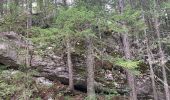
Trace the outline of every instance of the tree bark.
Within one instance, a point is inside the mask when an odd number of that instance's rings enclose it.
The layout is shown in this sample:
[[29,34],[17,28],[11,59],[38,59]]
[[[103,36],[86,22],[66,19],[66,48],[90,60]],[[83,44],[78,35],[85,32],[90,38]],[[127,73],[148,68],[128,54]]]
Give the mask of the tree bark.
[[[126,70],[128,78],[128,83],[131,90],[130,93],[130,100],[137,100],[137,97],[135,83],[135,78],[133,74],[127,69]],[[128,33],[124,33],[123,36],[123,41],[124,49],[125,57],[126,59],[130,59],[131,57],[130,49],[129,46],[130,48],[129,43],[128,39],[129,41],[128,37]]]
[[94,100],[95,98],[94,82],[94,63],[93,50],[92,39],[89,37],[86,38],[87,46],[87,62],[86,60],[87,68],[87,90],[88,100]]
[[[32,17],[31,19],[32,15],[32,0],[26,0],[26,8],[28,13],[27,14],[28,18],[27,16],[26,29],[27,29],[26,32],[26,37],[28,38],[29,37],[28,34],[29,36],[28,29],[30,29],[32,26]],[[27,43],[26,51],[27,55],[25,59],[25,63],[27,68],[31,67],[30,66],[31,59],[29,58],[31,58],[29,52],[29,45],[28,40],[26,41]],[[17,4],[20,3],[16,1]]]
[[70,40],[68,37],[67,41],[66,45],[67,44],[66,48],[67,46],[67,63],[69,70],[69,89],[70,91],[74,91],[73,77],[73,69],[71,57],[71,47]]
[[152,60],[151,59],[151,55],[150,55],[148,50],[147,49],[148,55],[148,59],[150,70],[150,75],[152,84],[153,92],[154,100],[158,100],[158,94],[157,96],[156,86],[155,82],[154,75],[153,67],[151,62]]
[[3,5],[4,1],[2,0],[0,2],[0,15],[1,13],[0,17],[4,16],[3,15]]
[[[133,74],[127,69],[126,70],[128,78],[126,79],[128,79],[128,83],[131,90],[130,93],[130,100],[137,100],[137,96],[135,86],[135,78]],[[129,42],[128,36],[128,32],[124,32],[123,34],[122,32],[123,40],[123,45],[125,57],[127,59],[131,59],[130,45]],[[119,11],[120,9],[120,14],[123,14],[124,6],[125,1],[123,0],[119,0],[119,9],[120,7]],[[126,28],[126,26],[125,22],[121,22],[124,24],[122,24],[123,28]]]
[[26,1],[28,2],[28,6],[27,4],[28,8],[28,16],[29,14],[28,18],[28,22],[27,25],[28,23],[28,28],[31,28],[32,26],[32,0]]
[[145,37],[147,49],[148,60],[150,71],[150,75],[152,84],[153,92],[154,100],[158,100],[158,95],[157,94],[155,81],[153,68],[152,64],[152,60],[151,53],[149,52],[151,52],[149,47],[147,35],[146,37],[146,30],[144,30]]
[[160,58],[161,62],[160,62],[162,69],[163,76],[164,82],[164,84],[165,82],[164,87],[166,98],[166,100],[170,100],[169,88],[167,80],[166,72],[165,67],[165,56],[163,51],[162,48],[160,37],[159,22],[158,18],[155,18],[154,20],[155,24],[154,22],[155,31],[158,39],[158,45]]
[[[148,60],[150,71],[150,76],[152,84],[153,94],[153,96],[154,100],[158,100],[158,95],[156,89],[156,85],[154,75],[155,75],[154,72],[152,62],[152,56],[151,51],[149,46],[149,42],[146,32],[147,34],[146,29],[144,29],[144,34],[146,42],[146,48],[147,52]],[[143,4],[144,6],[143,1],[141,1],[142,11],[142,13],[143,21],[147,22],[146,21],[144,13],[144,8]]]

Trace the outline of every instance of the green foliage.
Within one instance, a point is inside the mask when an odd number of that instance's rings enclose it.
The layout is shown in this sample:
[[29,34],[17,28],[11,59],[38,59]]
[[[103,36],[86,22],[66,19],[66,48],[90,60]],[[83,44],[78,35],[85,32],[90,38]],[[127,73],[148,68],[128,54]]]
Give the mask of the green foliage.
[[1,80],[0,81],[0,99],[5,98],[11,99],[9,98],[13,93],[14,95],[14,93],[17,88],[16,86],[10,85],[6,83]]
[[[133,8],[125,2],[126,6],[123,13],[118,12],[117,1],[111,0],[79,0],[71,7],[64,8],[60,6],[61,7],[56,7],[52,2],[52,0],[36,0],[38,7],[33,8],[36,12],[31,15],[33,21],[37,21],[38,24],[34,25],[29,31],[26,30],[26,22],[28,17],[30,17],[26,8],[26,7],[17,6],[13,1],[3,4],[5,13],[0,20],[0,32],[5,31],[14,31],[20,33],[28,32],[30,38],[34,43],[38,49],[40,53],[47,53],[44,49],[50,46],[57,48],[64,48],[65,40],[70,39],[71,43],[79,41],[84,42],[84,37],[97,37],[95,33],[103,33],[109,29],[113,30],[112,34],[115,41],[113,40],[118,47],[119,48],[115,50],[120,50],[121,46],[119,41],[121,41],[118,35],[113,33],[129,33],[129,38],[130,43],[137,44],[133,41],[135,37],[130,37],[133,34],[142,33],[142,31],[147,28],[142,17],[142,11],[135,7]],[[7,70],[7,66],[0,66],[0,99],[7,99],[13,96],[17,95],[19,99],[25,99],[25,95],[28,98],[32,96],[33,91],[37,91],[33,85],[34,83],[31,75],[26,74],[23,72],[18,72],[14,74],[10,74],[14,71]],[[155,0],[145,0],[147,4],[146,5],[146,10],[144,7],[144,14],[147,19],[146,19],[149,23],[153,23],[152,17],[153,18],[157,17],[160,21],[160,30],[163,34],[162,30],[164,31],[163,25],[161,28],[161,23],[169,24],[168,19],[169,16],[168,13],[170,6],[169,2],[164,3],[159,5],[156,4]],[[109,54],[106,50],[106,54],[104,50],[104,55],[101,60],[110,62],[111,64],[120,66],[131,71],[135,74],[141,73],[137,70],[140,61],[132,60],[126,60],[122,58],[124,57],[116,58],[111,54]],[[83,53],[86,51],[85,47],[85,43],[83,43],[78,46],[75,46],[75,53],[76,53],[84,57]],[[135,54],[137,53],[135,50],[139,49],[143,52],[145,51],[143,45],[144,40],[142,35],[137,37],[143,43],[139,43],[142,47],[136,47],[130,44],[130,46],[134,47]],[[93,46],[102,45],[100,48],[105,49],[108,49],[106,45],[103,43],[105,38],[102,37],[100,44],[98,38],[97,38]],[[151,42],[157,42],[157,38],[153,40],[149,40],[150,49],[156,51],[158,46]],[[169,36],[168,38],[161,34],[162,41],[161,42],[165,44],[166,49],[169,45]],[[110,5],[113,10],[106,11],[106,5]],[[149,33],[148,37],[156,36]],[[48,28],[44,27],[46,24],[50,26]],[[109,95],[107,99],[111,98],[113,95]],[[93,27],[99,27],[94,31]],[[99,56],[95,56],[99,59],[102,57]],[[25,2],[26,6],[30,5]],[[109,48],[110,51],[115,49]],[[57,11],[57,16],[54,15]],[[159,0],[161,4],[163,1]],[[165,18],[163,17],[167,14]],[[149,26],[152,27],[153,24]],[[146,31],[150,31],[149,29]]]
[[56,28],[51,28],[43,29],[39,27],[32,27],[32,29],[30,31],[32,34],[31,38],[33,42],[37,43],[38,42],[47,42],[50,41],[48,42],[53,41],[56,39],[56,35],[58,31]]
[[127,60],[121,58],[117,58],[115,61],[115,65],[117,65],[123,67],[132,71],[132,73],[137,74],[141,73],[140,72],[136,70],[139,66],[140,62],[141,61]]
[[32,77],[30,76],[33,74],[27,73],[27,74],[23,72],[19,71],[9,70],[4,70],[0,72],[0,99],[11,99],[11,97],[17,97],[17,100],[23,100],[25,98],[32,98],[30,97],[34,94],[32,93],[37,91],[35,86],[33,85],[35,84]]
[[[140,31],[140,30],[144,30],[146,27],[143,20],[139,17],[141,17],[141,11],[139,10],[135,10],[130,7],[131,6],[126,6],[126,7],[123,13],[121,14],[118,12],[113,13],[112,20],[108,23],[110,28],[114,30],[116,32],[130,32],[130,30],[135,30],[133,29]],[[123,22],[126,26],[127,27],[122,27]]]
[[108,94],[110,95],[105,95],[105,99],[108,100],[113,100],[113,99],[115,95],[116,94]]
[[115,64],[120,66],[125,67],[129,69],[133,69],[138,67],[139,61],[125,60],[121,58],[118,58]]
[[0,72],[7,69],[8,66],[4,65],[0,65]]
[[59,15],[58,15],[56,20],[56,24],[60,30],[59,33],[61,33],[65,38],[70,37],[85,36],[92,35],[93,31],[92,33],[91,27],[93,23],[95,20],[94,21],[95,16],[95,13],[86,9],[85,7],[78,8],[74,7],[70,8],[66,9],[62,8],[59,10]]
[[84,98],[86,99],[83,100],[97,100],[96,95],[89,97],[88,96]]
[[168,9],[170,8],[170,2],[166,2],[162,3],[161,7],[162,6],[163,7],[161,8]]
[[3,19],[0,19],[0,29],[1,33],[3,31],[10,31],[21,32],[19,33],[25,32],[25,29],[23,28],[26,28],[25,21],[26,23],[26,17],[27,17],[23,10],[24,9],[22,9],[14,3],[13,2],[8,4],[7,4],[9,8],[5,10],[10,10],[10,12],[6,14],[1,18]]
[[[139,68],[139,63],[140,65],[141,61],[130,60],[126,60],[118,56],[119,57],[114,57],[110,55],[106,55],[102,57],[103,62],[104,61],[107,61],[113,64],[114,65],[122,67],[131,71],[133,71],[131,72],[137,75],[141,73],[136,69]],[[99,59],[101,58],[101,57],[96,55],[95,57]]]
[[54,28],[51,28],[43,29],[39,27],[32,27],[30,30],[31,34],[32,32],[32,37],[31,35],[30,40],[34,42],[37,46],[37,48],[42,49],[44,49],[49,46],[56,46],[60,44],[61,41],[62,43],[61,38],[62,37],[58,35],[58,29]]
[[59,47],[58,46],[60,45],[61,47],[63,43],[64,44],[66,39],[69,38],[71,38],[71,40],[76,39],[74,38],[78,39],[78,37],[83,37],[88,36],[95,37],[95,35],[91,28],[93,26],[91,25],[95,23],[94,16],[95,18],[95,13],[86,9],[86,8],[83,7],[79,8],[74,7],[66,9],[64,8],[60,8],[58,12],[58,16],[56,18],[56,23],[54,26],[54,28],[51,28],[43,29],[39,27],[32,27],[30,31],[30,33],[32,33],[30,38],[36,45],[37,43],[38,48],[43,49],[44,49],[49,46]]

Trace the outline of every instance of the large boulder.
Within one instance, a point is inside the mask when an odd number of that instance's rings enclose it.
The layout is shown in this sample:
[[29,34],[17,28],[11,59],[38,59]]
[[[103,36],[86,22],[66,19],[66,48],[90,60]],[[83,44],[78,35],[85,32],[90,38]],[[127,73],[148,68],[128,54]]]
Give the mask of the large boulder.
[[[57,56],[52,52],[46,54],[46,56],[42,56],[36,53],[34,53],[35,49],[33,46],[32,42],[28,40],[21,35],[13,32],[1,32],[0,35],[0,64],[2,64],[13,67],[23,66],[26,65],[26,60],[28,59],[29,64],[31,67],[32,68],[37,69],[35,68],[40,69],[38,70],[47,74],[54,74],[58,73],[58,67],[62,67],[65,68],[65,65],[61,57]],[[59,71],[61,71],[60,69]]]
[[26,61],[25,63],[26,55],[30,60],[30,56],[31,55],[27,54],[26,49],[27,49],[31,50],[32,48],[32,44],[31,46],[30,42],[26,41],[26,39],[22,39],[24,38],[20,35],[16,33],[12,32],[4,32],[0,33],[0,63],[8,66],[16,67],[21,65],[25,65]]

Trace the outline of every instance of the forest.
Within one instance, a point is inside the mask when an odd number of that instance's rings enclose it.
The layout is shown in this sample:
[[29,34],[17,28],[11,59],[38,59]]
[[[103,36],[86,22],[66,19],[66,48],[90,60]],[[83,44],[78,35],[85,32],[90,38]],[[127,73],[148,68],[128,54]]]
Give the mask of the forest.
[[170,0],[0,0],[0,100],[170,100],[170,80],[170,28]]

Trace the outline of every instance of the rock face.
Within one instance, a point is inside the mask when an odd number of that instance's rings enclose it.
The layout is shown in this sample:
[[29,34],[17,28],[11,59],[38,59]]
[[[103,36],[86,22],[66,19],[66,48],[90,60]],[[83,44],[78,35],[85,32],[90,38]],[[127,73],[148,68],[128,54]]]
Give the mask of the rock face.
[[64,62],[63,62],[61,57],[53,56],[55,57],[50,57],[49,55],[42,57],[38,55],[32,55],[31,60],[31,67],[36,68],[41,72],[42,72],[43,75],[56,75],[60,72],[62,72],[60,71],[66,72],[66,70],[68,70],[65,66]]
[[[41,74],[40,78],[41,77],[45,77],[51,80],[58,80],[62,83],[64,84],[68,84],[68,69],[65,64],[62,58],[58,56],[55,55],[55,53],[49,50],[47,50],[46,55],[42,57],[34,52],[33,44],[20,35],[16,34],[18,33],[10,32],[4,32],[0,33],[0,64],[2,64],[13,67],[24,66],[26,63],[26,56],[29,61],[31,68],[36,69],[38,69]],[[77,74],[75,75],[74,76],[74,80],[75,88],[77,88],[80,90],[86,90],[86,81],[85,76],[83,79],[82,76]],[[147,94],[149,91],[150,93],[150,88],[144,87],[145,85],[142,84],[146,83],[150,83],[147,81],[142,82],[138,83],[139,90],[138,88],[137,92],[140,93],[140,94],[145,92]],[[106,92],[109,91],[108,89],[104,88],[103,89],[104,83],[95,82],[96,91]],[[108,77],[112,80],[113,77],[111,76]],[[29,52],[26,51],[29,50]],[[112,74],[107,74],[110,75]]]
[[[66,66],[62,58],[58,56],[55,55],[53,51],[47,50],[46,54],[43,57],[35,53],[34,50],[32,43],[28,41],[26,41],[26,39],[20,35],[16,34],[18,33],[10,32],[2,32],[4,33],[0,33],[0,63],[5,65],[13,67],[24,66],[26,63],[26,59],[29,59],[30,64],[31,68],[36,69],[40,72],[40,76],[37,77],[45,77],[51,80],[57,80],[64,84],[68,84],[69,80],[68,68]],[[81,77],[82,76],[77,74],[75,75],[74,76],[74,80],[75,88],[81,89],[84,91],[86,91],[86,79]],[[99,87],[102,87],[102,84],[97,82],[95,82],[96,89],[97,89],[100,91],[107,90]],[[29,50],[29,53],[26,51]]]
[[[40,76],[38,77],[44,77],[48,78],[52,80],[58,80],[64,83],[64,84],[68,84],[68,69],[65,64],[62,58],[58,56],[55,55],[54,52],[47,50],[45,56],[41,56],[35,53],[34,50],[33,46],[31,42],[26,40],[25,38],[18,34],[13,32],[4,32],[0,33],[0,64],[6,65],[12,67],[25,66],[26,64],[26,59],[29,59],[29,65],[34,69],[38,69],[39,73],[40,71]],[[81,79],[81,77],[77,75],[74,75],[76,83],[81,83],[82,81],[83,85],[85,83],[85,79]],[[29,52],[26,51],[28,50]]]
[[[5,65],[10,66],[16,67],[20,65],[24,65],[25,63],[25,61],[26,51],[23,49],[27,47],[31,50],[32,46],[31,45],[27,45],[27,41],[22,37],[19,35],[13,32],[2,32],[4,33],[0,33],[0,63]],[[30,59],[29,55],[28,56]]]
[[[33,44],[25,38],[22,36],[16,33],[12,32],[3,32],[1,33],[0,34],[0,63],[5,65],[13,67],[24,66],[26,65],[26,59],[30,60],[29,61],[29,65],[33,68],[38,69],[45,75],[51,75],[55,74],[56,75],[60,73],[58,72],[66,72],[67,68],[66,70],[65,65],[61,57],[55,56],[56,55],[52,53],[54,52],[47,53],[46,56],[41,57],[40,55],[34,53],[33,46]],[[28,53],[27,51],[28,49]]]

